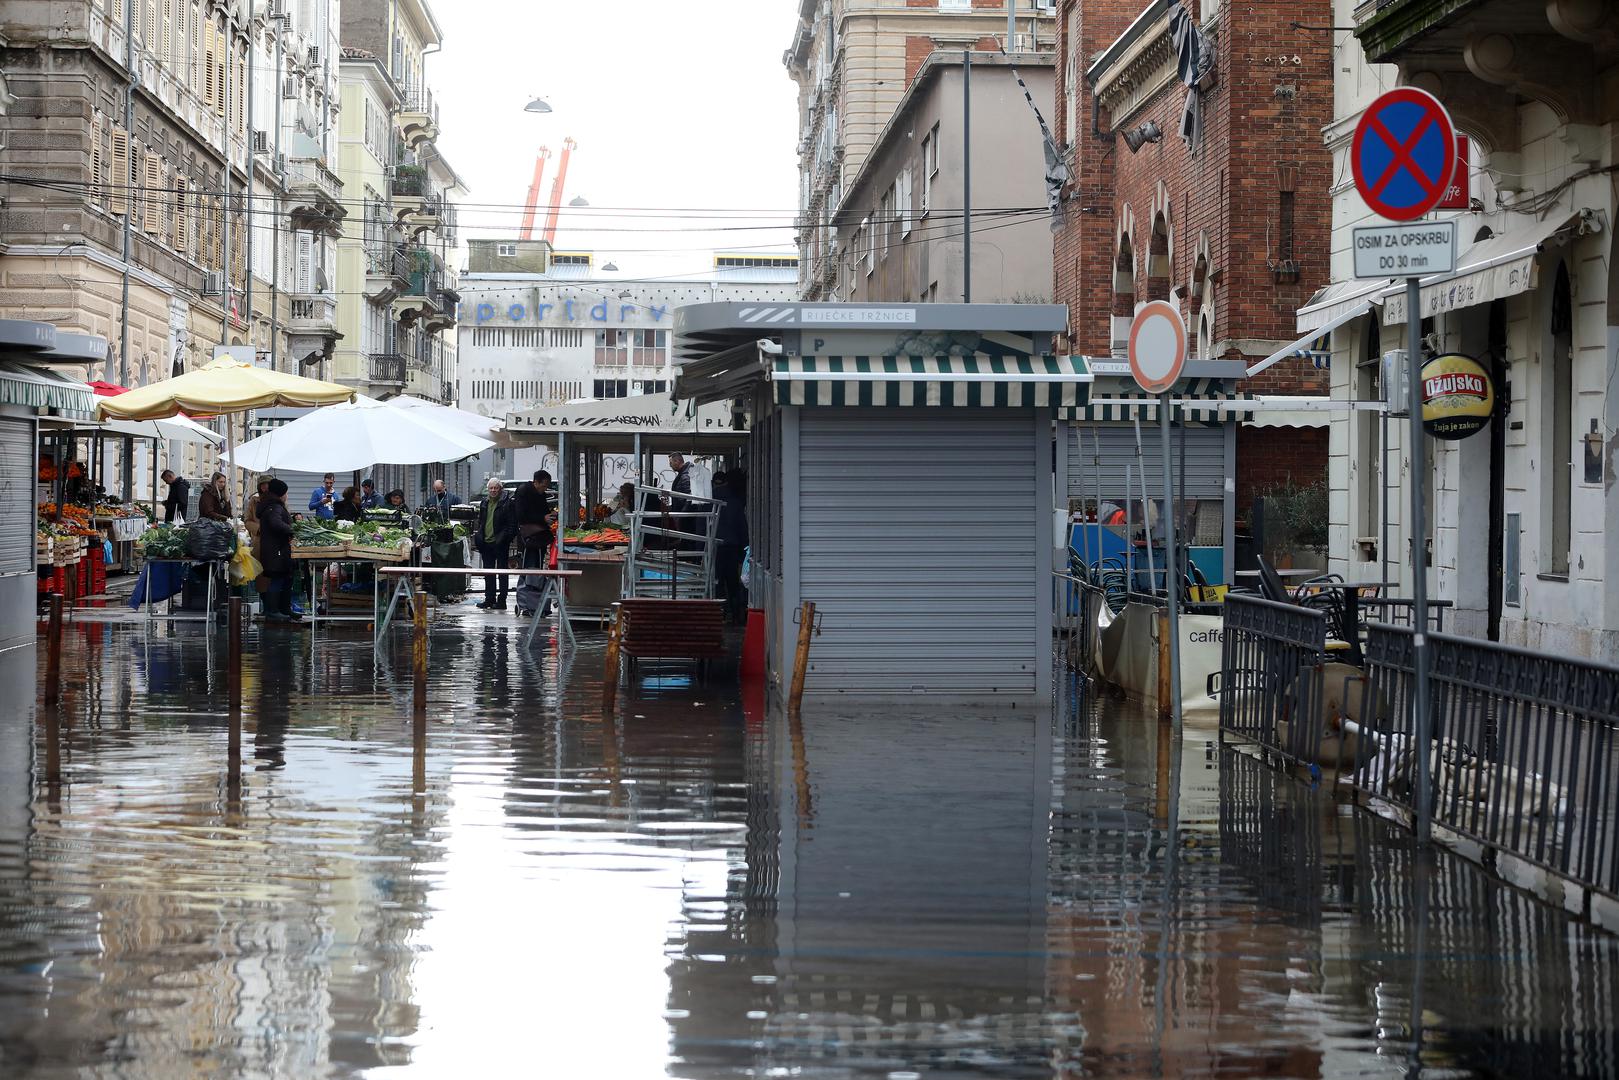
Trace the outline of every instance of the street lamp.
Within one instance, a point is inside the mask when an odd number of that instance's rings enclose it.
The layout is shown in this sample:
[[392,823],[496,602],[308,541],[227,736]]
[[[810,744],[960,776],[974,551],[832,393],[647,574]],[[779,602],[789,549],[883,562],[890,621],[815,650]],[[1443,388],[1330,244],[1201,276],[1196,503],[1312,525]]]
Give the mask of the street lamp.
[[553,111],[551,106],[542,98],[536,97],[524,106],[524,111],[532,113],[549,113]]

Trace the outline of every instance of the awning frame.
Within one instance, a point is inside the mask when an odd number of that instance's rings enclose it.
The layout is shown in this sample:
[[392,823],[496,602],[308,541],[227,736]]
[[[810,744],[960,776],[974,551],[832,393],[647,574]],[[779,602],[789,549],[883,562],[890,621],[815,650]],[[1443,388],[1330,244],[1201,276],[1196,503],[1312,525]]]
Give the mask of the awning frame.
[[777,385],[774,395],[777,405],[879,407],[1003,407],[1070,408],[1082,405],[1093,377],[1083,356],[1064,355],[1004,356],[978,353],[971,356],[837,355],[778,356],[769,366],[768,379]]

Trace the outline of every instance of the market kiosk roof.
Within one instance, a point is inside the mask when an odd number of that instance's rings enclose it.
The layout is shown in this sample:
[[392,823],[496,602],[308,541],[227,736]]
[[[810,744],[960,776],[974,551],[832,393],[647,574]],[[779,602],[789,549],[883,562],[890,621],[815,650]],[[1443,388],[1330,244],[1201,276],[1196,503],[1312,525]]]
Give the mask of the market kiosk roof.
[[507,414],[506,434],[520,446],[552,442],[558,434],[568,435],[570,446],[613,451],[630,448],[638,435],[644,449],[675,451],[745,442],[747,431],[736,429],[732,411],[724,405],[699,406],[691,402],[676,401],[665,395],[655,394],[542,407]]
[[1083,357],[1053,354],[1051,344],[1067,323],[1063,305],[1005,304],[903,304],[717,303],[684,306],[675,313],[675,330],[680,367],[675,396],[702,402],[717,402],[749,394],[760,381],[774,383],[777,403],[800,405],[1023,407],[1075,407],[1083,404],[1091,377]]

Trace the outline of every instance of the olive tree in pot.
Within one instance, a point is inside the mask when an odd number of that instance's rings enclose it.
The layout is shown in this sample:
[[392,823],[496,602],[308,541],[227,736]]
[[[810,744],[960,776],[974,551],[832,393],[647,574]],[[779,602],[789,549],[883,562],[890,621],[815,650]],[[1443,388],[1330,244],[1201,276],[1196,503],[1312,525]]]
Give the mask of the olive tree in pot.
[[1327,486],[1322,482],[1299,487],[1290,478],[1286,483],[1275,486],[1262,494],[1263,553],[1273,566],[1280,568],[1302,567],[1311,568],[1325,567],[1329,532],[1329,504]]

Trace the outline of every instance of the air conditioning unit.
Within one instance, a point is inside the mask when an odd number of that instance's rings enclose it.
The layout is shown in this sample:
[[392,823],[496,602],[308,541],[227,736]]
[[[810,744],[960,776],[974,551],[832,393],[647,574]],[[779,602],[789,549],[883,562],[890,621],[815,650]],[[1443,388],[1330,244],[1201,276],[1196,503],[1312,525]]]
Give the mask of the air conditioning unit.
[[1112,316],[1110,324],[1110,353],[1115,356],[1124,356],[1128,354],[1130,330],[1134,320],[1132,316]]
[[269,132],[262,130],[254,130],[252,134],[253,150],[254,154],[268,154],[271,150],[271,138]]
[[311,45],[308,52],[307,66],[312,67],[318,67],[320,64],[320,48],[316,45]]
[[299,81],[297,77],[288,75],[283,79],[282,94],[283,99],[297,99],[299,96]]
[[284,20],[289,18],[286,8],[285,0],[270,0],[269,11],[271,18]]
[[215,296],[222,295],[224,290],[222,273],[214,271],[205,271],[201,293],[205,296]]

